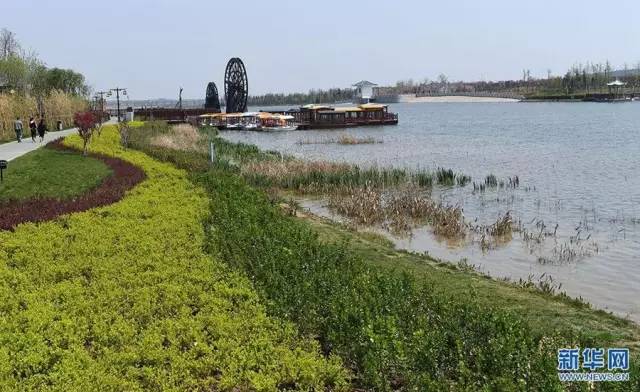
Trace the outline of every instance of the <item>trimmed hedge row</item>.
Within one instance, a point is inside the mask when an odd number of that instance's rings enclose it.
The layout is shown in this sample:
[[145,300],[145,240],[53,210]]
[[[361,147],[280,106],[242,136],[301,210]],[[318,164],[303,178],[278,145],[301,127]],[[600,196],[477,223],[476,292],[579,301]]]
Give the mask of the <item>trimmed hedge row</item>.
[[[0,232],[0,390],[208,390],[261,390],[294,389],[311,390],[342,389],[346,375],[337,357],[322,359],[317,342],[299,336],[291,323],[285,323],[269,317],[248,280],[203,252],[204,238],[202,223],[208,213],[208,200],[201,190],[189,181],[185,172],[135,151],[123,151],[115,128],[109,126],[91,145],[93,152],[119,157],[144,169],[148,178],[128,192],[123,200],[112,205],[62,217],[55,221],[19,225],[14,232]],[[76,148],[82,144],[78,136],[67,138],[65,144]]]
[[[88,209],[111,204],[123,198],[126,192],[145,179],[145,172],[134,165],[120,159],[93,153],[91,157],[101,160],[112,170],[112,174],[107,177],[99,186],[82,195],[69,199],[44,198],[15,201],[8,201],[0,204],[0,230],[10,230],[22,223],[29,222],[40,222],[50,220],[65,214],[84,211]],[[45,148],[68,151],[72,149],[63,145],[62,140],[58,139],[49,143]]]

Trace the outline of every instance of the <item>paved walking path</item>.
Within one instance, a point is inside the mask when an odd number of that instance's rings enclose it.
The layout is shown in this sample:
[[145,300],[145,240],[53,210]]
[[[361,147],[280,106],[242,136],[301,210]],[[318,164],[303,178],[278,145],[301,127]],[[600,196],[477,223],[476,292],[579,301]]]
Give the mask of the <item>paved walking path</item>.
[[32,141],[29,129],[26,130],[27,134],[23,134],[23,138],[21,144],[16,141],[0,144],[0,160],[5,160],[10,161],[16,158],[43,146],[47,143],[60,137],[66,136],[77,132],[77,128],[75,128],[54,132],[49,132],[45,134],[44,140],[41,144],[38,136],[35,143]]
[[[23,133],[23,138],[21,144],[16,141],[2,144],[0,144],[0,160],[5,160],[10,161],[16,158],[43,146],[49,142],[58,138],[70,135],[71,134],[77,133],[77,128],[73,128],[61,131],[51,132],[46,132],[44,140],[41,144],[37,136],[35,144],[31,138],[30,131],[27,127]],[[111,120],[104,124],[116,123],[112,120]]]

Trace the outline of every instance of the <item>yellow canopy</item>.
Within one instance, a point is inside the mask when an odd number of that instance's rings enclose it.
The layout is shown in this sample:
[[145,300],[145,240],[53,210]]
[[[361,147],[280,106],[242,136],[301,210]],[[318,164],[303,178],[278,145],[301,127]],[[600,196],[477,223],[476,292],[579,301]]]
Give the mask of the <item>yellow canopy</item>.
[[302,107],[302,108],[312,110],[331,110],[334,108],[332,107],[327,105],[315,104],[308,104],[303,106]]
[[260,112],[258,115],[259,118],[262,119],[267,119],[272,118],[275,116],[271,113],[267,112]]
[[344,112],[362,112],[363,110],[362,108],[358,107],[337,107],[336,106],[335,111]]
[[382,109],[387,107],[387,105],[380,104],[376,103],[365,103],[367,104],[363,104],[359,105],[360,108],[366,110]]

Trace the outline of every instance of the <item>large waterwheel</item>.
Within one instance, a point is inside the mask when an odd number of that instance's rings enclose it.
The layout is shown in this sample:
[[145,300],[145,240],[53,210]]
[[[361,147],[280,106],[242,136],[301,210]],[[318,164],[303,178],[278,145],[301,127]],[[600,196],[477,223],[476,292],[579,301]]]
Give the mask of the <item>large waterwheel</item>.
[[224,85],[225,91],[226,113],[238,113],[247,111],[248,88],[248,82],[246,70],[242,61],[240,58],[231,58],[226,66]]
[[220,104],[217,86],[213,82],[208,83],[206,91],[205,106],[206,109],[212,109],[220,111]]

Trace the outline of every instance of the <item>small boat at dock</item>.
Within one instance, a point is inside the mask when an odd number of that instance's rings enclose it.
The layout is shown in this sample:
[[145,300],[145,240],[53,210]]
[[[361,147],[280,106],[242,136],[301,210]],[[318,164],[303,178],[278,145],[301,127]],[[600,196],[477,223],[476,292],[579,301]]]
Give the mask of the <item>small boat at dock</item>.
[[264,116],[262,120],[263,127],[261,128],[265,131],[294,131],[298,129],[298,126],[295,122],[295,117],[290,115],[273,114],[262,112]]
[[233,113],[229,114],[217,113],[205,114],[198,116],[198,125],[212,126],[222,130],[236,130],[259,131],[292,131],[298,129],[298,125],[295,121],[295,117],[290,115],[277,114],[266,112],[249,112],[245,113]]

